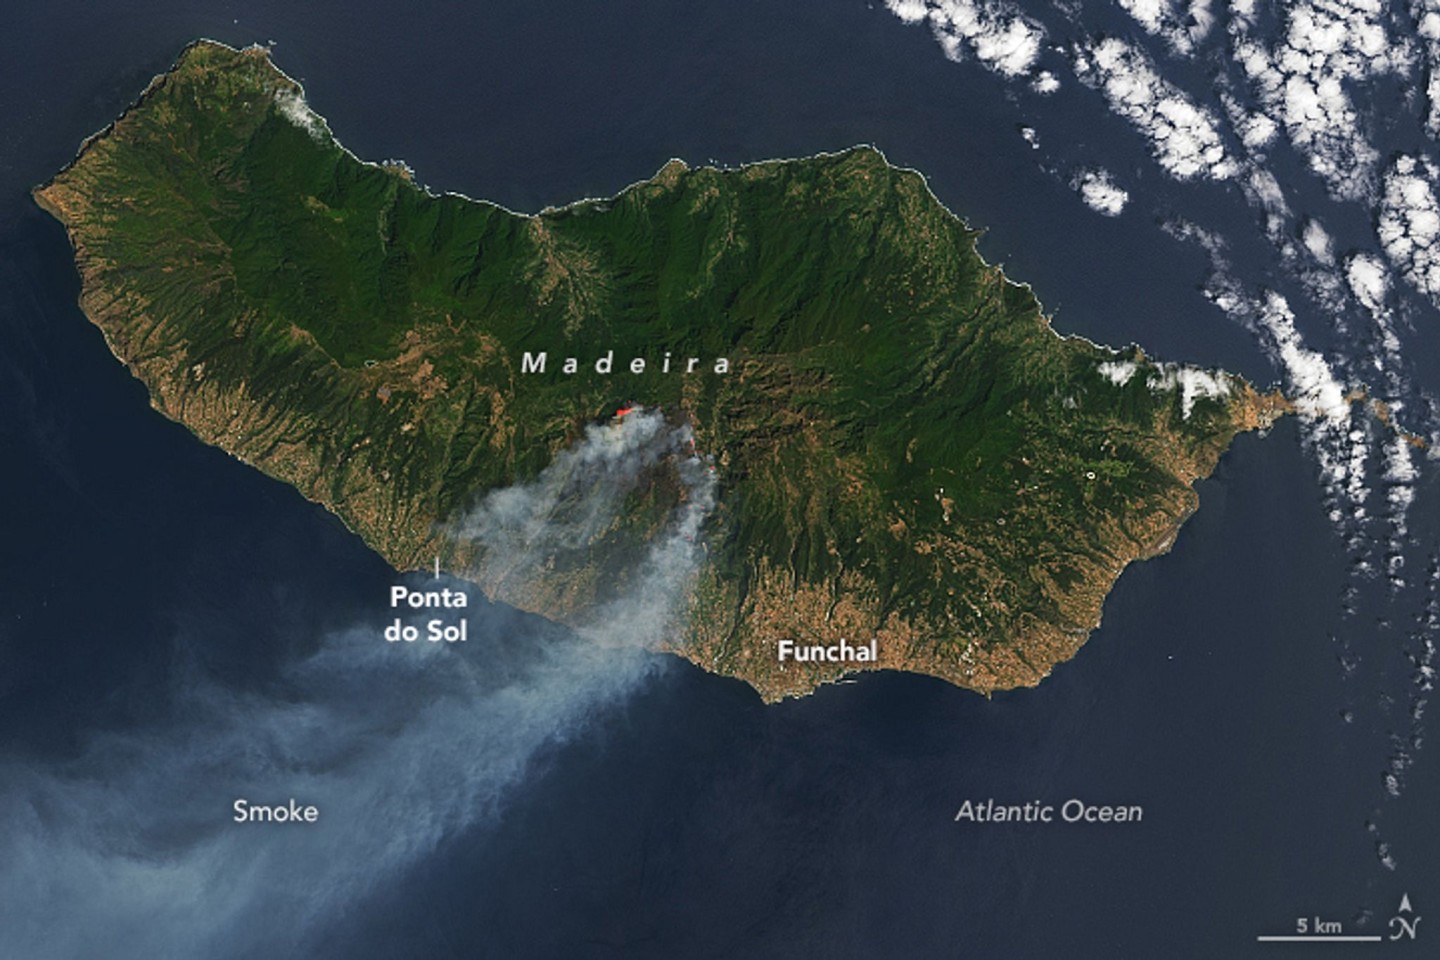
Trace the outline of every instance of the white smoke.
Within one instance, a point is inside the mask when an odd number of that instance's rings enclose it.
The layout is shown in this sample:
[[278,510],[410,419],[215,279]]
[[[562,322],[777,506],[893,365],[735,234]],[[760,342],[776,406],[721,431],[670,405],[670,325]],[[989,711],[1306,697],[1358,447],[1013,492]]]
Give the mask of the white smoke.
[[504,585],[522,582],[568,561],[587,559],[586,552],[622,521],[629,496],[658,470],[673,470],[681,488],[680,500],[662,533],[652,538],[636,580],[622,597],[584,615],[588,633],[628,644],[653,645],[672,620],[680,599],[700,565],[700,528],[715,503],[714,469],[694,452],[693,433],[688,424],[670,425],[660,411],[637,408],[603,425],[590,424],[579,442],[562,452],[532,481],[489,493],[455,528],[458,536],[473,542],[482,549],[476,576],[482,583]]
[[[474,518],[474,530],[504,536],[518,548],[578,542],[615,511],[621,489],[647,466],[671,456],[685,493],[625,594],[608,602],[601,627],[578,634],[496,607],[473,611],[465,643],[388,643],[382,638],[387,598],[377,598],[375,622],[330,636],[315,654],[288,667],[275,691],[239,693],[192,673],[176,684],[173,716],[162,724],[95,736],[71,759],[49,763],[0,761],[0,904],[0,956],[31,960],[199,958],[312,955],[344,916],[465,830],[491,823],[545,749],[582,733],[600,713],[636,689],[663,662],[645,649],[659,639],[702,555],[701,529],[714,501],[713,473],[689,448],[689,428],[669,426],[659,414],[641,412],[617,424],[593,428],[530,484],[492,493]],[[314,824],[235,823],[232,804],[239,798],[266,805],[315,805],[321,816]]]
[[[377,627],[338,634],[285,676],[285,690],[274,695],[239,694],[194,677],[177,690],[177,714],[161,729],[141,729],[98,736],[75,759],[46,767],[33,762],[0,764],[0,804],[8,812],[0,831],[0,896],[8,919],[0,927],[0,955],[38,960],[102,957],[119,960],[172,956],[218,958],[289,955],[308,937],[321,938],[343,912],[435,851],[445,838],[492,819],[539,751],[582,730],[597,711],[633,689],[657,663],[639,652],[603,648],[557,632],[542,642],[533,623],[524,642],[512,641],[514,626],[489,630],[474,622],[466,645],[386,644]],[[232,803],[242,797],[254,803],[284,804],[290,797],[321,810],[316,824],[234,823]]]

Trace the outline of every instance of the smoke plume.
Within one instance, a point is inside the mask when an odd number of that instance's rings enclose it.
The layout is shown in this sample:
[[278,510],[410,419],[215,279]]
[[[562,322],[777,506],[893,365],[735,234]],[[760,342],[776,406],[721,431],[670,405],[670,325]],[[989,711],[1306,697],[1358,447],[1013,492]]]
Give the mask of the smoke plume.
[[[466,643],[388,643],[380,637],[385,603],[378,597],[374,619],[323,639],[315,653],[288,666],[280,685],[239,693],[192,668],[175,683],[173,712],[149,726],[95,733],[74,756],[43,761],[0,758],[0,871],[0,956],[42,960],[295,956],[322,953],[327,931],[382,886],[395,883],[448,839],[491,822],[546,748],[574,737],[645,681],[660,661],[648,648],[661,635],[701,557],[700,530],[713,501],[711,470],[690,451],[689,429],[668,425],[658,413],[642,412],[591,430],[532,483],[490,494],[469,520],[471,534],[485,539],[498,563],[580,547],[616,519],[643,472],[662,465],[677,478],[681,493],[626,589],[579,633],[498,607],[471,605]],[[321,811],[316,824],[234,822],[233,803],[239,798],[266,805],[312,804]]]

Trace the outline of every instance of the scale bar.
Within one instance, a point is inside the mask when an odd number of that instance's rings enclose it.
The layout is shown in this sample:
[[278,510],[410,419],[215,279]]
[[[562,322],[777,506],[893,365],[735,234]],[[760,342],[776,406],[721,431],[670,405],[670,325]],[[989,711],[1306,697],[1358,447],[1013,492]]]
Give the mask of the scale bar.
[[1282,936],[1257,936],[1257,942],[1382,942],[1382,935],[1286,935]]

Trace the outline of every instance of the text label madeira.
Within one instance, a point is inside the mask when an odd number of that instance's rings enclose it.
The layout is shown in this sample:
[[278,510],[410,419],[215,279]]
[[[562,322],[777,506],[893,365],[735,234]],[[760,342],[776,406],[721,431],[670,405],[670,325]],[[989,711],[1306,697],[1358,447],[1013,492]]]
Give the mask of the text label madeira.
[[[632,357],[626,365],[629,372],[636,375],[644,374],[647,370],[664,374],[677,373],[690,374],[708,372],[719,375],[729,374],[730,370],[730,360],[721,356],[711,362],[699,357],[674,357],[668,350],[659,360],[653,362],[644,357]],[[521,374],[546,373],[548,359],[548,351],[536,353],[525,351],[522,357]],[[588,361],[583,367],[598,375],[607,376],[614,372],[615,352],[612,348],[600,356],[591,365]],[[574,375],[583,368],[580,359],[572,356],[564,359],[559,372],[565,375]]]

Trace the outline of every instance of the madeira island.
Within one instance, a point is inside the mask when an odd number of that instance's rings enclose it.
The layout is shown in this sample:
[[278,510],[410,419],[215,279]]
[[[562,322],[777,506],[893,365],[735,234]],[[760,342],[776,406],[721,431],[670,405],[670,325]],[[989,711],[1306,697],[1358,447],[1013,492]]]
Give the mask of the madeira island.
[[[363,162],[344,148],[266,51],[199,41],[34,196],[68,231],[81,281],[80,306],[167,417],[330,510],[399,571],[435,564],[477,583],[491,598],[578,627],[634,586],[650,546],[697,493],[685,472],[702,463],[709,500],[692,542],[698,560],[669,616],[664,649],[751,685],[768,701],[799,694],[860,669],[921,672],[982,693],[1034,684],[1075,653],[1099,622],[1104,598],[1128,563],[1165,551],[1199,501],[1192,485],[1211,473],[1237,433],[1267,427],[1289,405],[1237,378],[1056,334],[1033,294],[978,256],[975,232],[937,200],[920,174],[893,166],[873,148],[719,169],[674,162],[615,196],[527,214],[421,186],[404,164]],[[547,552],[488,542],[467,519],[494,493],[535,483],[558,458],[640,410],[675,436],[607,492],[622,505]],[[524,564],[492,576],[498,552]]]

